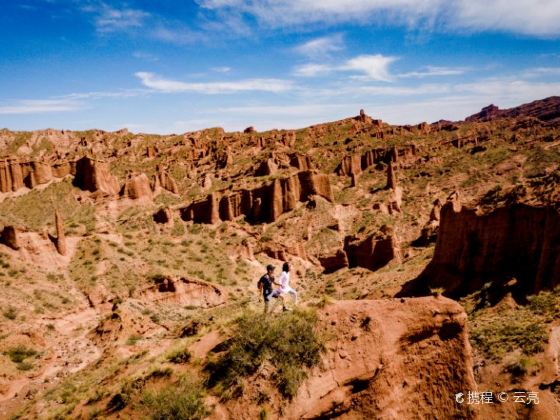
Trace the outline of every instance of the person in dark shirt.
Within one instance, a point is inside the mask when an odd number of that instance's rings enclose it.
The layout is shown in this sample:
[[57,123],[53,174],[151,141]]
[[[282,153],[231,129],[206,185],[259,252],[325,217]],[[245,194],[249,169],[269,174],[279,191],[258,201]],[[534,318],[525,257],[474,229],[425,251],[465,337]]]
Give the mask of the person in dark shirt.
[[258,282],[258,287],[260,291],[262,291],[264,303],[264,313],[267,313],[269,308],[269,302],[272,297],[276,298],[279,296],[274,295],[273,290],[273,284],[280,285],[275,280],[273,274],[275,267],[270,264],[267,267],[267,273],[260,278]]

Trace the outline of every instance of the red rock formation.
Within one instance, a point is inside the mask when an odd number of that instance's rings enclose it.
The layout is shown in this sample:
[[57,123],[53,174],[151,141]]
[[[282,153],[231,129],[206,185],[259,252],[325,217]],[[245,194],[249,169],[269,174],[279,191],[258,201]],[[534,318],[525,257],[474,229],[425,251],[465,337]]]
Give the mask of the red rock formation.
[[556,209],[518,204],[500,208],[486,215],[478,215],[474,209],[461,208],[457,200],[445,204],[441,211],[441,219],[434,257],[420,277],[403,286],[402,295],[415,295],[429,293],[430,288],[442,287],[449,296],[463,296],[481,289],[484,284],[491,282],[502,286],[513,278],[517,279],[513,295],[521,296],[532,294],[544,289],[551,289],[560,283],[560,215]]
[[67,250],[65,234],[64,229],[64,223],[62,218],[58,210],[55,210],[55,215],[56,235],[56,241],[55,243],[58,253],[63,256],[67,254]]
[[508,109],[502,110],[494,105],[490,105],[483,108],[479,113],[469,116],[464,120],[468,122],[481,122],[493,120],[499,118],[533,117],[534,117],[542,121],[557,121],[560,117],[560,97],[555,96],[540,100],[539,100],[516,107]]
[[294,153],[289,156],[290,160],[290,166],[292,166],[300,170],[309,170],[313,167],[312,166],[311,160],[309,156],[303,155],[296,153]]
[[170,192],[175,194],[179,194],[179,189],[177,183],[169,173],[167,170],[160,166],[158,166],[156,174],[154,178],[154,184],[153,189],[156,193],[159,187],[160,187]]
[[222,305],[226,300],[226,295],[222,290],[213,284],[193,279],[161,276],[154,279],[154,285],[142,291],[141,294],[145,299],[156,302],[174,303],[189,306],[208,308]]
[[337,174],[343,176],[350,176],[353,174],[360,174],[362,171],[362,158],[358,153],[353,155],[344,157],[339,165],[336,170]]
[[22,169],[20,164],[17,158],[8,158],[0,161],[0,191],[5,192],[16,191],[24,186],[23,179],[24,179]]
[[222,191],[211,194],[206,199],[195,202],[181,209],[181,217],[185,220],[192,220],[198,223],[216,223],[221,220],[228,221],[244,215],[250,223],[266,223],[275,221],[282,214],[295,208],[298,202],[306,201],[313,195],[319,195],[332,202],[333,197],[328,175],[307,171],[303,171],[287,178],[275,180],[271,183],[252,190]]
[[[454,393],[477,389],[472,368],[473,360],[467,332],[467,317],[463,308],[451,299],[427,297],[418,299],[337,301],[318,310],[318,329],[326,335],[325,350],[318,366],[310,370],[293,399],[281,401],[274,396],[274,391],[268,391],[271,398],[267,409],[271,418],[292,419],[458,419],[476,419],[477,413],[470,404],[456,402]],[[224,403],[218,408],[225,418],[258,418],[262,408],[257,398],[267,380],[274,380],[274,367],[267,369],[259,369],[257,376],[250,379],[240,398]]]
[[361,154],[354,154],[349,156],[345,156],[335,170],[336,173],[341,176],[351,176],[352,173],[358,175],[369,167],[376,165],[382,162],[389,163],[392,161],[401,163],[411,163],[411,161],[415,161],[418,151],[416,146],[412,144],[401,148],[394,147],[390,149],[384,149],[380,148],[367,151]]
[[261,163],[255,172],[255,176],[266,176],[275,174],[278,170],[278,166],[274,161],[274,160],[269,158],[261,162]]
[[344,249],[347,255],[349,267],[362,267],[374,271],[384,266],[394,259],[400,262],[401,256],[400,250],[396,236],[391,229],[383,226],[381,235],[371,235],[363,239],[352,237],[346,237]]
[[349,266],[348,259],[346,253],[341,249],[337,249],[334,253],[328,254],[322,254],[317,257],[321,265],[324,269],[325,273],[330,273]]
[[0,243],[1,243],[15,250],[21,249],[18,238],[19,229],[14,226],[4,226],[3,230],[0,233]]
[[158,150],[156,146],[148,146],[146,149],[146,157],[150,159],[154,158],[157,156]]
[[100,192],[109,195],[117,195],[119,192],[119,184],[116,178],[110,174],[109,166],[106,162],[95,161],[88,157],[83,157],[76,162],[76,171],[74,181],[74,185],[84,190],[95,192]]
[[393,164],[389,163],[387,167],[387,181],[386,188],[389,189],[393,189],[393,190],[397,187],[398,183],[397,184],[397,179]]
[[148,177],[143,173],[135,175],[129,175],[121,191],[121,196],[125,198],[134,199],[152,200],[153,196],[152,191]]
[[420,237],[416,239],[413,243],[414,246],[426,246],[436,241],[437,236],[439,229],[440,214],[442,206],[442,203],[440,199],[436,199],[433,203],[433,207],[430,213],[429,220],[426,224],[421,231]]

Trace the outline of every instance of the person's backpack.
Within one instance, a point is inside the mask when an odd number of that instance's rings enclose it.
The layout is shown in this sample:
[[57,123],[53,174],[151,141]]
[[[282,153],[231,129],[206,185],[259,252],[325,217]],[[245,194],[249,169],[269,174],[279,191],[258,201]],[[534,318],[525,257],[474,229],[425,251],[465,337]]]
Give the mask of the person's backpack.
[[264,275],[260,277],[257,283],[257,287],[259,291],[263,291],[262,290],[264,286],[263,283],[263,279]]

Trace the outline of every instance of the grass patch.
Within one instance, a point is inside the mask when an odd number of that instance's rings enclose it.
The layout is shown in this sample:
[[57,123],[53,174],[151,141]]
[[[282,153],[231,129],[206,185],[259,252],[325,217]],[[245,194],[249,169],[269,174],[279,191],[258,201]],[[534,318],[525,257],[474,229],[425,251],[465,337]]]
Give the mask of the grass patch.
[[191,358],[191,355],[187,348],[180,348],[170,352],[166,357],[169,362],[176,364],[181,364],[188,363]]
[[204,392],[203,388],[200,384],[189,378],[183,377],[175,384],[167,386],[157,391],[146,391],[143,396],[142,402],[146,407],[150,418],[154,420],[180,420],[187,419],[194,420],[203,419],[208,413],[204,403]]
[[37,355],[37,351],[22,345],[17,346],[9,349],[5,353],[10,359],[13,363],[22,363],[26,358],[31,357]]
[[10,307],[4,311],[2,313],[5,318],[11,320],[15,320],[17,317],[17,312],[15,308],[11,307]]
[[307,376],[305,369],[316,365],[320,359],[320,355],[324,348],[320,338],[316,331],[316,317],[314,313],[309,311],[295,311],[272,318],[253,313],[247,313],[236,321],[237,326],[236,335],[231,339],[227,353],[217,361],[210,361],[206,368],[210,373],[208,385],[220,393],[224,399],[240,396],[243,390],[242,378],[254,374],[266,360],[276,367],[276,371],[273,376],[278,389],[284,397],[291,398],[295,395],[299,386]]

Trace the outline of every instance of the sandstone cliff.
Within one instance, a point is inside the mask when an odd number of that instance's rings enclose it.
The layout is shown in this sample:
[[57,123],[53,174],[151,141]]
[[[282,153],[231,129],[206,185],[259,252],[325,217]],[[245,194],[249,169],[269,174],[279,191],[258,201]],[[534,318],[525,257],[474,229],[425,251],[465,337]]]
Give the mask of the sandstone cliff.
[[332,202],[333,197],[328,175],[318,173],[310,171],[303,171],[289,177],[275,180],[271,183],[251,190],[240,190],[231,192],[221,191],[210,194],[206,199],[194,202],[180,210],[183,220],[191,220],[197,223],[216,223],[221,220],[228,221],[244,215],[250,223],[266,223],[275,221],[283,213],[293,210],[298,202],[306,201],[313,195],[319,195]]
[[447,295],[456,297],[466,295],[482,288],[485,283],[492,282],[503,285],[513,279],[518,280],[513,293],[520,297],[546,289],[551,289],[560,282],[560,214],[556,209],[544,207],[534,207],[522,204],[515,204],[497,209],[487,215],[478,215],[474,209],[463,208],[456,202],[448,202],[442,207],[439,231],[433,259],[419,277],[404,286],[401,295],[417,295],[429,293],[429,288],[443,287]]

